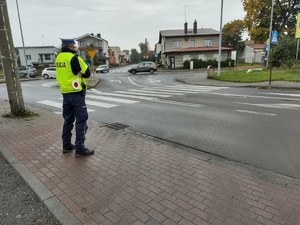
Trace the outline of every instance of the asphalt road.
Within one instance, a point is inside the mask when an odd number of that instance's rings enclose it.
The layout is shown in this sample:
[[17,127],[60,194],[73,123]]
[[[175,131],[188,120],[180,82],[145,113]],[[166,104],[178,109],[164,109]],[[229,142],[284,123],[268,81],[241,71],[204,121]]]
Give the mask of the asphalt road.
[[[88,92],[87,99],[92,105],[88,105],[90,119],[106,123],[121,123],[129,126],[131,130],[191,147],[203,151],[239,161],[294,177],[300,178],[299,153],[300,138],[299,134],[300,126],[297,122],[299,117],[299,90],[257,89],[253,88],[237,87],[232,88],[208,87],[200,85],[186,85],[182,83],[175,82],[175,78],[183,73],[157,73],[152,75],[148,73],[131,75],[124,71],[113,71],[109,73],[97,74],[102,80],[96,89]],[[32,104],[44,107],[57,113],[61,111],[61,96],[58,89],[54,84],[56,80],[41,80],[22,83],[23,94],[26,103]],[[162,96],[170,90],[164,91],[170,87],[176,86],[172,93],[168,97]],[[48,106],[48,102],[57,104],[55,108]],[[105,107],[100,107],[96,105],[106,103]]]

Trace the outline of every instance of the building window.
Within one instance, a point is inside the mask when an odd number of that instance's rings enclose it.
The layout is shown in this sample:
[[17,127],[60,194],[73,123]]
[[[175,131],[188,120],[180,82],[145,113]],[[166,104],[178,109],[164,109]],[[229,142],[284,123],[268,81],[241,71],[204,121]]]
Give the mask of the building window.
[[29,60],[31,60],[31,55],[26,55],[26,59]]
[[181,48],[181,42],[179,41],[174,41],[173,44],[173,49],[175,49],[178,48],[176,49]]
[[96,47],[102,47],[102,42],[100,40],[96,40],[94,43]]
[[80,41],[79,44],[80,46],[78,47],[87,47],[87,45],[86,41]]
[[210,46],[212,46],[212,40],[210,39],[205,39],[203,42],[203,46],[205,47]]
[[191,40],[190,47],[195,47],[195,40]]
[[46,54],[44,55],[45,59],[46,60],[51,60],[51,55],[50,54]]

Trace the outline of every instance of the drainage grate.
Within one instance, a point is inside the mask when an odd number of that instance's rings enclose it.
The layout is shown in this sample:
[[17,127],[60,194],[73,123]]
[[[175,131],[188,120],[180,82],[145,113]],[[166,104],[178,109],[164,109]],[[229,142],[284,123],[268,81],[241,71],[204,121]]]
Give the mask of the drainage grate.
[[130,127],[129,125],[118,123],[110,123],[112,124],[107,124],[106,127],[116,130],[119,130],[124,129]]

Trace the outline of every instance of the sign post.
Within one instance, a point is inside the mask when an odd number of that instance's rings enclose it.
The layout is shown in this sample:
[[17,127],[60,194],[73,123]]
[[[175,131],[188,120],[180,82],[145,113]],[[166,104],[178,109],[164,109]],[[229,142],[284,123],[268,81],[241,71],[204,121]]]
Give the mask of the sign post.
[[276,31],[272,31],[271,36],[270,47],[271,45],[271,53],[270,68],[270,72],[269,85],[271,85],[272,73],[273,52],[273,46],[277,44],[278,44],[278,32]]
[[298,60],[299,45],[300,31],[300,13],[298,13],[297,16],[296,32],[295,36],[297,40],[297,49],[296,56],[296,60]]
[[94,77],[94,57],[96,53],[96,50],[88,50],[87,52],[91,58],[91,67],[92,77]]

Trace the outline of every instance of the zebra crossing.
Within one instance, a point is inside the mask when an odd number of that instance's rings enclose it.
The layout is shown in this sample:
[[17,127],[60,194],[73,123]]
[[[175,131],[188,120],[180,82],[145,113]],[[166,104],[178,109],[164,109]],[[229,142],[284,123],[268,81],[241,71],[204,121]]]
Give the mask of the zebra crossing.
[[[173,96],[180,96],[188,94],[200,93],[214,91],[223,89],[227,89],[228,87],[197,86],[186,85],[178,85],[174,86],[154,87],[145,87],[137,89],[130,89],[126,91],[116,91],[109,93],[100,91],[93,89],[87,91],[86,100],[87,107],[89,112],[95,112],[98,108],[107,109],[113,108],[128,104],[134,104],[138,103],[142,101],[149,101],[162,103],[167,104],[171,104],[190,107],[201,107],[204,105],[182,102],[175,101],[167,99]],[[38,104],[45,105],[52,108],[56,110],[60,109],[59,112],[55,111],[56,113],[60,113],[62,110],[62,98],[60,98],[56,101],[50,100],[45,100],[37,101]]]

